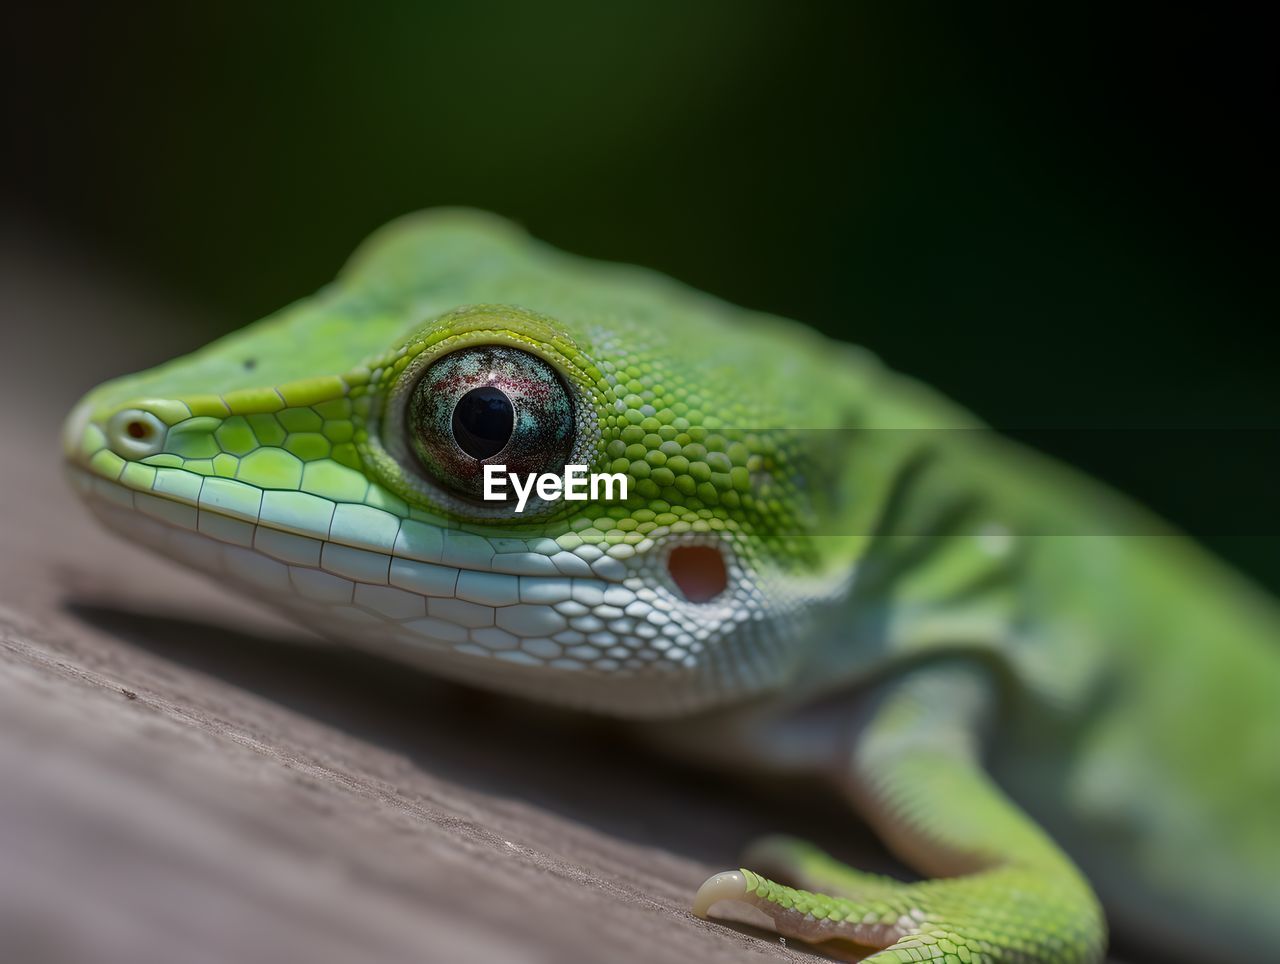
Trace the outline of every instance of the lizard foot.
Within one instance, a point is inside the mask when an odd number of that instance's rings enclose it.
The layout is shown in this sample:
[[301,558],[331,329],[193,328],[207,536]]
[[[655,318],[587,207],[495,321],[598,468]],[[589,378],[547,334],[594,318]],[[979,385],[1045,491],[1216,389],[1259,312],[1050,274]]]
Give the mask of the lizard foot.
[[[841,940],[872,949],[888,948],[918,929],[923,921],[883,903],[875,905],[784,886],[746,869],[716,873],[704,883],[695,896],[692,911],[700,918],[714,917],[748,924],[777,932],[780,936],[812,943]],[[875,960],[891,961],[895,958],[877,956]]]
[[761,875],[801,889],[854,899],[863,899],[873,896],[886,896],[901,887],[901,882],[888,877],[857,870],[835,859],[808,841],[783,835],[771,835],[756,839],[745,848],[740,857],[742,863]]
[[868,953],[867,964],[925,961],[971,964],[1017,961],[1026,964],[1065,964],[1097,960],[1101,953],[1101,929],[1089,913],[1082,913],[1075,888],[1027,868],[999,868],[963,876],[906,883],[848,868],[809,845],[785,838],[771,838],[750,849],[770,867],[782,866],[793,879],[822,885],[827,892],[788,887],[746,868],[712,875],[697,892],[691,909],[697,917],[737,921],[766,929],[788,938],[816,944],[831,941],[856,945]]

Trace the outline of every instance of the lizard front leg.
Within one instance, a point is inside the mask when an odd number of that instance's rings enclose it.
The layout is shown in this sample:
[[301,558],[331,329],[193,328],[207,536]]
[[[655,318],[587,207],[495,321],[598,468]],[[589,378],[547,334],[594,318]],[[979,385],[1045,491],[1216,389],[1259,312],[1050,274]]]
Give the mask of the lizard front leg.
[[853,802],[896,854],[931,879],[906,883],[850,869],[801,844],[776,840],[755,850],[755,855],[811,890],[781,885],[748,868],[714,875],[695,896],[694,913],[704,917],[726,909],[725,901],[751,906],[781,935],[810,942],[844,940],[869,948],[875,964],[929,960],[1082,964],[1100,959],[1105,946],[1105,924],[1099,904],[1081,874],[1044,832],[1004,795],[982,768],[979,756],[980,731],[992,697],[991,682],[982,668],[955,662],[917,668],[885,693],[851,751],[845,784]]

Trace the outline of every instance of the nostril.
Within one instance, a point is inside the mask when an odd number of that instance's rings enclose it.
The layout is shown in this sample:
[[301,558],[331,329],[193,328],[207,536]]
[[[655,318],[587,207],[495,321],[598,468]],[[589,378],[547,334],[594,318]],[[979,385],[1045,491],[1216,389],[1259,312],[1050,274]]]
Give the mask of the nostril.
[[673,548],[668,555],[667,564],[670,575],[681,592],[690,602],[699,603],[708,602],[722,593],[728,587],[728,574],[723,555],[717,547],[704,545],[681,545]]
[[154,413],[138,408],[120,410],[108,420],[106,427],[107,442],[112,450],[126,459],[139,459],[157,453],[163,446],[167,431],[166,427]]

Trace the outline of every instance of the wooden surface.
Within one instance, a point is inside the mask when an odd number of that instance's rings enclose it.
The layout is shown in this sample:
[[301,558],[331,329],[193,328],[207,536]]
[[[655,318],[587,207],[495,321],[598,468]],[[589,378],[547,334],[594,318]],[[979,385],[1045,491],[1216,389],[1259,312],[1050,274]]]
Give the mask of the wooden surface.
[[851,857],[870,844],[836,802],[813,797],[812,788],[740,785],[662,761],[633,746],[619,728],[511,704],[325,645],[222,593],[198,577],[99,531],[61,478],[59,420],[85,388],[112,374],[150,365],[201,341],[182,308],[146,299],[78,256],[12,225],[4,234],[4,349],[0,372],[0,868],[0,959],[11,962],[308,962],[645,960],[649,962],[815,960],[814,953],[757,933],[697,921],[687,912],[691,895],[708,873],[733,866],[740,846],[754,834],[790,828],[784,809],[804,801],[824,842]]

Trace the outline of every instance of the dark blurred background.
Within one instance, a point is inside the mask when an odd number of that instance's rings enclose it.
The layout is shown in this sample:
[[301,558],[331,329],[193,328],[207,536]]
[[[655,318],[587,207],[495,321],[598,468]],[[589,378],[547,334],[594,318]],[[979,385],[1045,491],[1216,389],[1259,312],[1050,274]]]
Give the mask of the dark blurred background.
[[1187,528],[1270,586],[1280,589],[1280,543],[1274,479],[1280,474],[1276,250],[1273,35],[1262,16],[1216,6],[1193,12],[1055,4],[1009,10],[995,5],[842,5],[838,8],[728,1],[691,4],[366,4],[340,12],[319,5],[47,3],[6,17],[6,203],[23,222],[78,240],[129,276],[192,305],[191,348],[325,284],[361,237],[396,214],[436,204],[469,204],[499,211],[572,252],[650,265],[738,303],[795,317],[868,347],[1020,437],[1112,481]]

